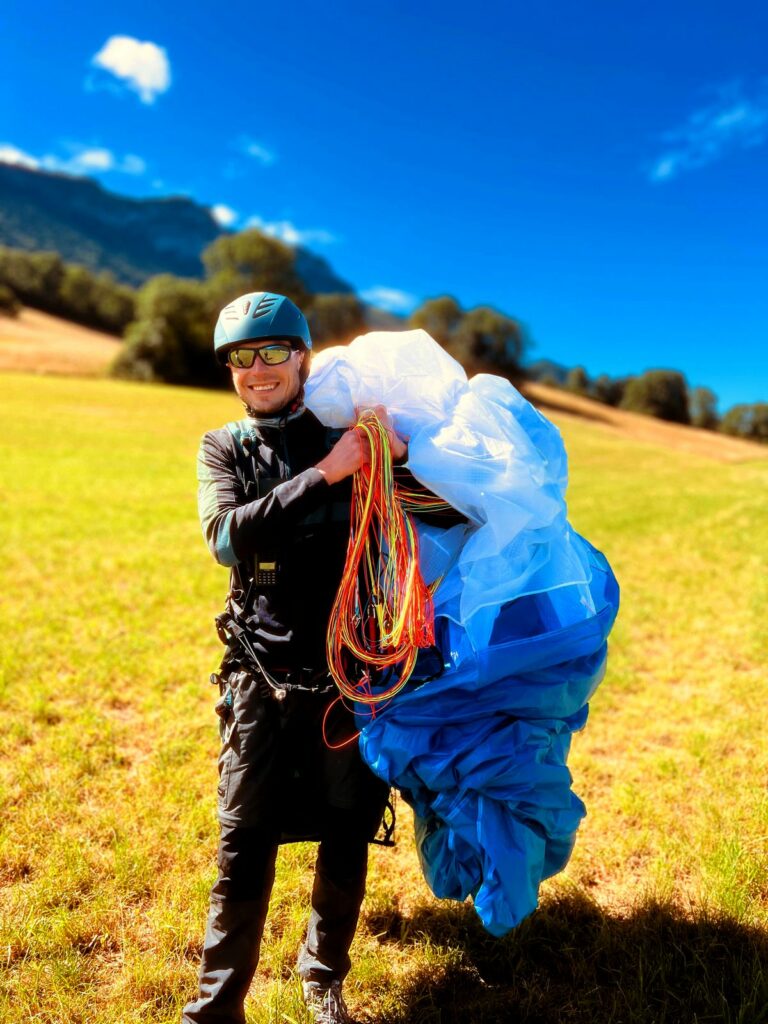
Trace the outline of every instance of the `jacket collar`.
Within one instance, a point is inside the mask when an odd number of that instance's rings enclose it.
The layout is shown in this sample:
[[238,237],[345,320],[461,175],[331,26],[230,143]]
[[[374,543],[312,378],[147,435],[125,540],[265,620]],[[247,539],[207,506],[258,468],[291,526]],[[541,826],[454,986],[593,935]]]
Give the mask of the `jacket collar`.
[[283,428],[289,422],[294,420],[303,415],[306,409],[302,401],[297,404],[292,404],[288,409],[284,409],[274,414],[267,416],[260,416],[248,414],[246,418],[246,423],[257,430],[265,428]]

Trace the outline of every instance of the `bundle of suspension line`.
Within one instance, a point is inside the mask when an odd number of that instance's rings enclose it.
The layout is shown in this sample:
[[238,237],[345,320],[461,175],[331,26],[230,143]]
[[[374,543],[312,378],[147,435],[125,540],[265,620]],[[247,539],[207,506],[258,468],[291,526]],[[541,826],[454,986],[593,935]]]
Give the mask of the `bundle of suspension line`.
[[403,488],[395,480],[389,434],[373,410],[365,410],[352,428],[361,433],[361,442],[369,447],[370,457],[354,475],[351,509],[350,536],[344,570],[327,629],[327,662],[342,701],[355,703],[357,712],[375,717],[377,708],[393,698],[407,683],[413,671],[419,649],[434,645],[434,612],[432,598],[440,579],[427,586],[421,574],[418,559],[418,535],[408,512],[447,509],[447,504],[440,499]]

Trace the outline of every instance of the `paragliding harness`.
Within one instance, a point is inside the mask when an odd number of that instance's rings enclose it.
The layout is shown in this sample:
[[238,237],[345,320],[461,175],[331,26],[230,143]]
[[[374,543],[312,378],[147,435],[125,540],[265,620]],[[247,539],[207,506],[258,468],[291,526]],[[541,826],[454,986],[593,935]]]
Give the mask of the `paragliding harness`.
[[[392,473],[388,434],[374,413],[363,413],[357,425],[368,437],[382,476],[366,476],[364,487],[376,488],[378,518],[385,538],[383,549],[379,546],[377,525],[369,532],[370,514],[361,516],[361,511],[373,507],[353,486],[352,513],[348,501],[326,505],[303,519],[302,527],[352,516],[350,548],[356,559],[348,559],[329,625],[327,649],[328,669],[266,670],[254,641],[259,632],[258,595],[279,584],[281,569],[277,552],[263,549],[235,567],[226,609],[216,620],[218,634],[227,648],[219,673],[210,677],[219,687],[221,698],[217,707],[224,720],[235,702],[231,684],[239,672],[246,672],[260,697],[284,704],[293,690],[320,695],[338,690],[340,697],[328,704],[322,726],[324,743],[333,750],[357,741],[354,731],[337,744],[325,731],[329,711],[341,700],[351,711],[352,705],[372,716],[406,685],[421,685],[441,674],[445,665],[434,637],[430,613],[432,589],[407,567],[417,556],[415,531],[403,514]],[[284,479],[268,477],[259,470],[264,465],[259,437],[237,423],[228,425],[237,451],[236,470],[247,500],[267,496]],[[377,561],[382,549],[392,563],[385,575],[389,586],[388,596],[380,589],[381,578],[373,568],[373,578],[362,580],[370,599],[361,617],[356,584]],[[371,841],[394,846],[395,807],[390,795],[379,836]],[[402,496],[417,511],[445,506],[441,499],[409,491]],[[345,431],[325,427],[325,448],[329,451]],[[377,629],[393,634],[384,641],[377,638]],[[419,600],[403,604],[403,597],[416,595]],[[283,839],[313,838],[307,834]]]
[[[251,641],[260,622],[254,610],[254,598],[260,588],[277,586],[280,573],[279,559],[275,553],[267,550],[254,554],[248,566],[240,564],[236,567],[237,579],[248,588],[231,586],[224,611],[215,620],[219,638],[227,648],[220,670],[221,675],[234,665],[246,667],[259,681],[259,694],[282,702],[289,691],[333,692],[334,686],[327,671],[319,672],[307,669],[282,673],[279,680],[266,670]],[[278,477],[265,477],[257,468],[259,444],[256,434],[243,433],[239,423],[230,423],[229,429],[234,439],[238,457],[236,471],[241,480],[247,500],[264,498],[284,480]],[[303,525],[308,526],[330,516],[349,517],[346,504],[337,509],[335,505],[318,511],[304,519]],[[345,431],[326,427],[325,447],[328,452]],[[210,682],[220,684],[221,676],[214,672]]]
[[[218,686],[220,697],[215,709],[224,721],[233,710],[233,689],[227,682],[237,673],[244,670],[256,681],[259,697],[283,704],[292,692],[331,694],[337,689],[327,669],[321,670],[302,668],[279,672],[267,670],[253,643],[259,622],[255,609],[256,595],[261,589],[278,585],[280,570],[279,560],[275,553],[266,550],[256,553],[248,566],[238,566],[236,572],[240,587],[232,586],[228,595],[225,610],[215,618],[218,636],[226,648],[219,670],[211,674],[211,683]],[[243,483],[246,496],[265,497],[282,480],[259,475],[256,464],[258,444],[256,438],[232,428],[238,450],[245,456],[245,466],[239,458],[237,471]],[[390,791],[378,834],[372,841],[376,845],[393,846],[396,817],[394,792]],[[318,510],[304,520],[304,525],[311,525],[322,518],[349,515],[348,504]],[[345,431],[326,427],[326,447],[329,451]],[[311,837],[306,836],[288,837],[282,841]]]
[[[218,687],[220,696],[215,711],[225,721],[233,707],[233,690],[229,682],[236,673],[245,671],[257,681],[257,690],[262,699],[272,699],[282,704],[291,692],[310,692],[321,695],[334,692],[336,688],[327,670],[318,672],[306,669],[276,674],[270,673],[264,666],[251,641],[254,614],[248,601],[254,582],[244,596],[243,590],[233,589],[228,596],[226,610],[215,618],[218,635],[227,648],[218,672],[211,673],[210,682]],[[396,808],[396,796],[394,790],[390,790],[378,832],[371,842],[377,845],[391,847],[395,846]],[[283,834],[281,842],[290,842],[316,838],[305,834]]]

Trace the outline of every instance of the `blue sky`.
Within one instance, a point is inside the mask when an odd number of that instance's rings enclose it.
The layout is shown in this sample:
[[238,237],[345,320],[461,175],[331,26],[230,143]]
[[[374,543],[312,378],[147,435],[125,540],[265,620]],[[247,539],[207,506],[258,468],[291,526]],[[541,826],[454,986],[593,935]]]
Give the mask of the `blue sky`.
[[0,158],[90,174],[112,189],[135,196],[185,193],[212,207],[229,227],[253,224],[322,253],[362,294],[402,311],[429,296],[451,293],[466,307],[487,302],[523,320],[535,344],[530,356],[584,364],[591,375],[670,367],[717,392],[722,410],[738,401],[768,400],[768,46],[768,5],[761,3],[659,3],[591,2],[378,4],[190,4],[82,0],[76,10],[46,0],[31,6],[12,1],[0,11]]

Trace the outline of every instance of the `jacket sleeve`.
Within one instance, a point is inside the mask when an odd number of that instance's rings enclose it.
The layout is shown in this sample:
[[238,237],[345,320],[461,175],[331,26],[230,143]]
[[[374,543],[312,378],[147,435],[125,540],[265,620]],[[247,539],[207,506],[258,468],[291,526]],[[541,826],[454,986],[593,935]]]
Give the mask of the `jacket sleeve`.
[[279,484],[266,496],[250,501],[246,497],[243,483],[237,473],[234,450],[212,431],[202,437],[197,461],[198,507],[203,534],[213,557],[222,565],[231,566],[255,553],[259,548],[277,541],[286,530],[327,501],[329,485],[321,472],[315,468],[310,468]]

